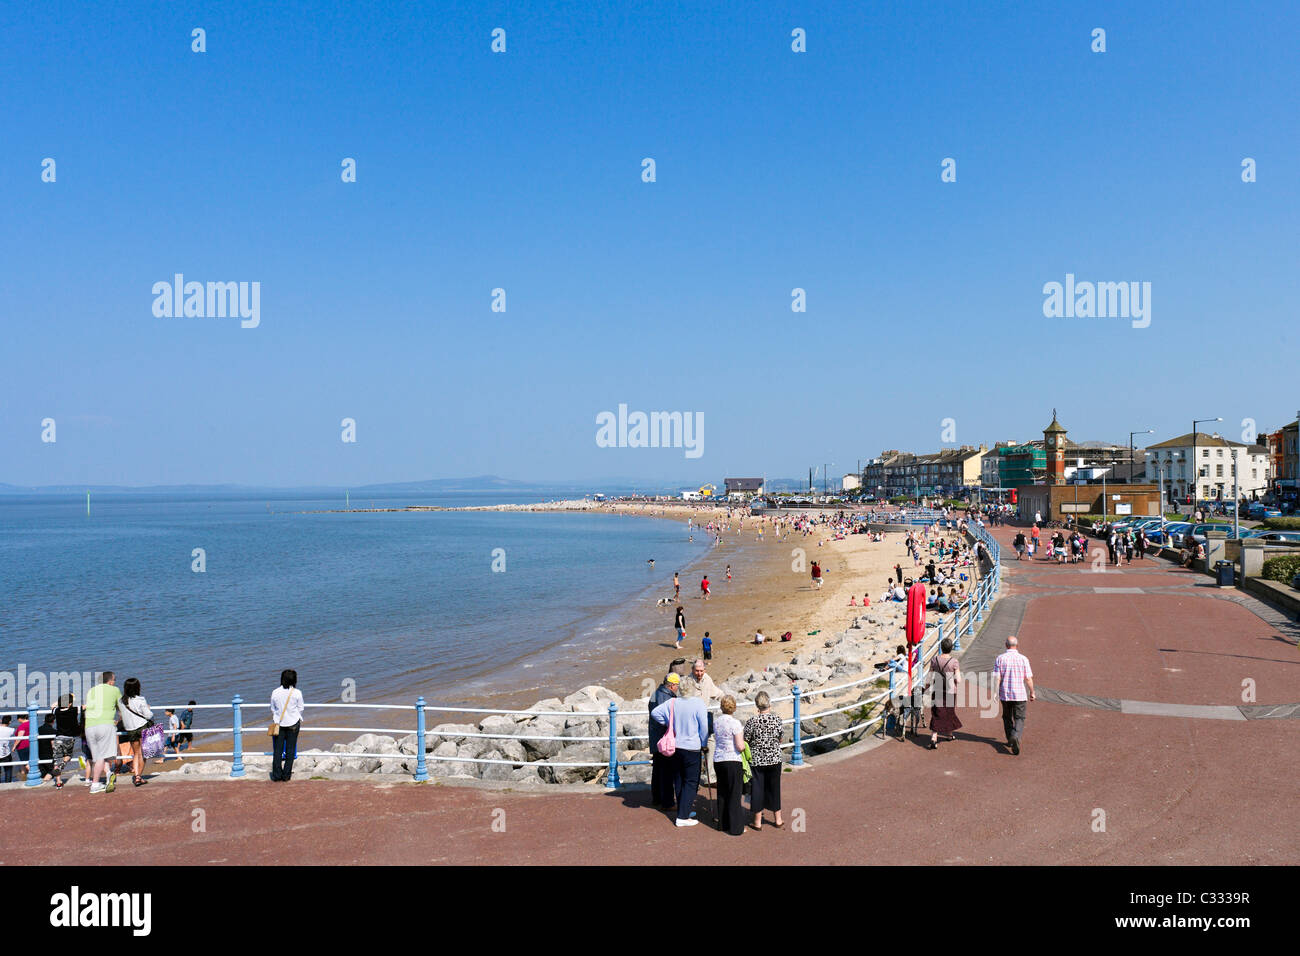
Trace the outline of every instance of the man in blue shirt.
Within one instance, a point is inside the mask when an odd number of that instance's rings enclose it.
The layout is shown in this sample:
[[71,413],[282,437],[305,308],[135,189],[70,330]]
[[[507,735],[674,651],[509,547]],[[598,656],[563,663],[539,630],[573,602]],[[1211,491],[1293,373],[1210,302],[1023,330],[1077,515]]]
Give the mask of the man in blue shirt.
[[675,737],[676,749],[673,759],[676,775],[674,783],[677,806],[676,827],[694,826],[698,823],[692,810],[698,791],[702,752],[708,741],[708,723],[706,705],[699,695],[698,685],[692,677],[680,678],[678,695],[676,699],[660,704],[651,711],[651,720],[665,728],[671,723]]

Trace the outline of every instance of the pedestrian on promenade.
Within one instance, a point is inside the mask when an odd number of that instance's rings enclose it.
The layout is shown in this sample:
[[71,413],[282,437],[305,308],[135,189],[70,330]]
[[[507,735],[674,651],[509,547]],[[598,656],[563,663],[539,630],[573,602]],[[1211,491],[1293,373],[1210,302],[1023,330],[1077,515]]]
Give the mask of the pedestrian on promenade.
[[38,769],[42,776],[42,781],[51,779],[53,771],[53,744],[56,731],[53,722],[52,712],[46,711],[36,733],[36,743],[38,754]]
[[290,780],[305,703],[302,693],[296,687],[297,675],[295,670],[287,669],[282,672],[279,686],[273,690],[270,701],[274,733],[272,737],[273,749],[270,779],[275,782],[286,782]]
[[932,710],[930,723],[932,734],[928,749],[936,749],[941,735],[950,741],[955,740],[955,733],[962,725],[956,714],[957,689],[961,680],[958,660],[952,655],[954,643],[952,639],[945,637],[940,646],[941,653],[931,660],[929,669],[932,675]]
[[12,719],[10,714],[4,714],[0,719],[0,764],[4,764],[0,769],[0,783],[11,783],[13,779],[13,767],[9,765],[13,758],[13,744],[14,730],[11,724]]
[[[88,779],[90,794],[111,792],[115,789],[116,773],[110,764],[117,753],[117,740],[116,729],[117,707],[121,693],[115,685],[115,674],[110,671],[104,671],[100,683],[92,687],[88,693],[84,716],[85,738],[91,761]],[[105,784],[98,783],[101,773],[107,773],[107,780]]]
[[[190,730],[194,725],[194,706],[200,701],[190,701],[190,705],[186,709],[181,711],[181,730]],[[190,749],[194,743],[194,734],[181,734],[181,743],[185,745],[186,750]],[[177,751],[179,754],[179,747]]]
[[1013,543],[1017,556],[1016,561],[1022,560],[1027,548],[1026,538],[1023,532],[1018,532],[1015,537]]
[[[663,728],[651,719],[648,725],[648,739],[652,759],[651,784],[651,805],[656,808],[667,810],[675,806],[673,758],[665,756],[658,751],[658,744],[664,733]],[[656,707],[676,697],[680,679],[679,674],[670,669],[664,679],[649,700],[648,713],[652,714]]]
[[686,629],[684,608],[681,604],[677,604],[675,612],[674,627],[677,635],[676,640],[675,649],[680,650],[685,639],[686,635]]
[[780,791],[782,767],[780,744],[784,732],[780,718],[770,712],[770,695],[765,691],[760,691],[755,697],[756,715],[744,722],[743,735],[751,750],[751,789],[750,808],[754,816],[753,828],[761,831],[764,809],[774,812],[774,823],[777,828],[783,827]]
[[20,777],[25,777],[27,764],[30,758],[29,742],[30,726],[29,717],[25,714],[21,714],[15,729],[13,740],[13,760],[17,761],[20,765],[17,769]]
[[1017,637],[1007,636],[1005,643],[1006,651],[995,659],[994,670],[1007,745],[1013,755],[1019,755],[1028,702],[1036,699],[1033,684],[1033,673],[1028,659],[1019,653]]
[[682,827],[697,825],[693,808],[698,791],[701,765],[701,753],[708,741],[708,725],[705,705],[699,696],[698,686],[692,677],[681,678],[677,698],[659,705],[651,713],[651,719],[666,728],[672,719],[676,747],[673,757],[675,775],[674,784],[677,809],[675,826]]
[[140,681],[133,677],[125,681],[118,704],[124,735],[122,739],[130,744],[133,786],[139,787],[147,782],[143,777],[144,760],[142,746],[142,736],[144,729],[152,723],[153,713],[141,691]]
[[52,766],[51,771],[56,789],[61,789],[63,785],[62,775],[66,764],[72,758],[76,740],[82,736],[83,731],[81,714],[75,704],[75,696],[71,693],[62,694],[52,715],[56,736],[52,743]]
[[734,716],[736,702],[734,697],[727,695],[722,698],[720,706],[721,712],[716,719],[714,739],[715,745],[713,764],[717,779],[719,820],[718,828],[734,836],[743,834],[745,823],[741,800],[743,787],[741,754],[745,745],[742,725]]

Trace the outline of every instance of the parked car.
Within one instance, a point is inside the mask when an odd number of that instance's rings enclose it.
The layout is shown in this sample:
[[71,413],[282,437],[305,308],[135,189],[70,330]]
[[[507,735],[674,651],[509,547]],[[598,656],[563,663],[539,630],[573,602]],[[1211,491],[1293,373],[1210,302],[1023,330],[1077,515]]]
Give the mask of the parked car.
[[[1255,529],[1250,535],[1251,537],[1267,541],[1300,544],[1300,531],[1289,531],[1263,530]],[[1246,536],[1244,530],[1242,536]]]

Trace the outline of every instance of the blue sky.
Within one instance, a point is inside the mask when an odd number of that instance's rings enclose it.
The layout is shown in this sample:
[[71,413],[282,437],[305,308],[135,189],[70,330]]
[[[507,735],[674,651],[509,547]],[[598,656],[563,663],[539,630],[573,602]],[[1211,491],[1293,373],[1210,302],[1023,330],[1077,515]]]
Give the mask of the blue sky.
[[[797,475],[828,460],[839,473],[883,448],[938,449],[945,417],[963,444],[1035,437],[1057,407],[1073,438],[1126,441],[1129,429],[1155,428],[1157,440],[1190,431],[1192,418],[1222,415],[1231,438],[1246,417],[1269,429],[1296,418],[1297,186],[1297,7],[1278,4],[1081,5],[827,4],[505,4],[224,3],[7,4],[0,8],[1,210],[0,482],[346,484],[477,474],[556,480],[622,475],[700,482],[737,474]],[[261,282],[261,326],[247,330],[229,318],[155,318],[151,286],[179,271],[191,280]],[[1152,325],[1139,330],[1123,319],[1044,319],[1042,286],[1065,278],[1152,283]],[[595,416],[624,402],[633,410],[702,412],[705,450],[598,448]],[[342,158],[357,159],[357,183],[340,182]],[[807,313],[790,312],[792,288],[807,289]],[[957,159],[957,183],[939,182],[944,157]],[[490,52],[492,28],[507,30],[507,53]],[[207,53],[190,52],[192,28],[206,29]],[[807,53],[790,51],[792,28],[807,30]],[[342,418],[357,420],[357,443],[340,441]],[[1241,182],[1242,158],[1257,160],[1258,182]],[[57,443],[40,442],[44,417],[57,421]],[[642,158],[656,159],[657,182],[641,182]],[[1106,29],[1106,53],[1090,52],[1093,28]],[[57,182],[41,182],[43,158],[57,160]],[[506,289],[507,312],[489,310],[495,287]]]

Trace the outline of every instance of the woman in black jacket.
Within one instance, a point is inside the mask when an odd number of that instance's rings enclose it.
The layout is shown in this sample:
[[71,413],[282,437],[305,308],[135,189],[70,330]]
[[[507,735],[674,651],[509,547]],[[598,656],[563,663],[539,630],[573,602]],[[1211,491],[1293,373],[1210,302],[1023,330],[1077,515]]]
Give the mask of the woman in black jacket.
[[51,742],[51,773],[57,790],[63,787],[62,773],[67,762],[71,760],[76,740],[83,735],[83,719],[80,709],[76,707],[74,694],[66,693],[59,697],[58,705],[52,713],[52,720],[56,736]]

